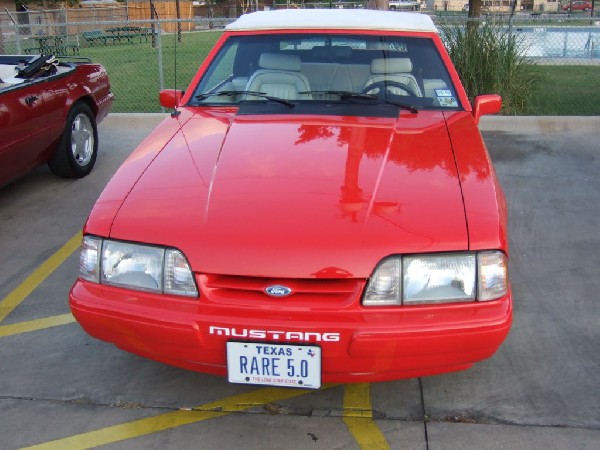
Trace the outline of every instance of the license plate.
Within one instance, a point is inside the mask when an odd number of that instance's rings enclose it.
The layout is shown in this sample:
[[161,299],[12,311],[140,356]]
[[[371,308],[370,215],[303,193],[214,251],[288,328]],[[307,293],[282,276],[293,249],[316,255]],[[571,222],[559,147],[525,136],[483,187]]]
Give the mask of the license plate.
[[321,385],[321,348],[317,346],[305,345],[287,345],[283,344],[236,342],[227,342],[227,356],[228,378],[229,382],[234,383],[263,385],[318,389]]

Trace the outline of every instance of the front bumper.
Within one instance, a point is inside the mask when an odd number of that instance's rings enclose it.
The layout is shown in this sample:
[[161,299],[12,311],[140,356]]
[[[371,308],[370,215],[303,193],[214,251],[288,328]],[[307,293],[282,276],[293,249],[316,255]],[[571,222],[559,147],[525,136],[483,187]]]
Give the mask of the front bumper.
[[508,334],[512,319],[511,293],[498,300],[488,302],[384,308],[365,308],[356,306],[342,309],[305,307],[287,308],[282,300],[256,307],[203,303],[202,299],[191,300],[119,289],[78,280],[70,291],[70,306],[74,316],[88,334],[114,344],[124,350],[158,361],[192,370],[226,376],[226,342],[252,340],[270,342],[315,343],[322,348],[322,382],[375,382],[429,375],[464,369],[476,362],[492,356]]

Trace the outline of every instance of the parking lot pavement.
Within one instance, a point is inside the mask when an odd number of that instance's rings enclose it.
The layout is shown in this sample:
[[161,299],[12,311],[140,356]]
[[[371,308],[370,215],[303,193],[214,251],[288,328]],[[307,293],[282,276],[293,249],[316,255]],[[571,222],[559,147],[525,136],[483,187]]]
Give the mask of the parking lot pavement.
[[96,197],[121,162],[163,116],[111,115],[100,127],[101,149],[96,168],[89,177],[76,181],[59,180],[42,167],[0,191],[0,449],[14,449],[40,444],[37,448],[179,449],[188,447],[270,449],[394,448],[411,449],[485,448],[596,449],[600,440],[600,276],[600,207],[600,164],[597,128],[586,118],[578,130],[576,120],[528,123],[522,117],[483,122],[484,136],[508,200],[510,217],[511,275],[515,304],[513,331],[494,357],[460,373],[383,383],[328,386],[317,392],[230,385],[223,379],[166,366],[131,355],[87,336],[68,314],[67,294],[78,270],[78,233]]

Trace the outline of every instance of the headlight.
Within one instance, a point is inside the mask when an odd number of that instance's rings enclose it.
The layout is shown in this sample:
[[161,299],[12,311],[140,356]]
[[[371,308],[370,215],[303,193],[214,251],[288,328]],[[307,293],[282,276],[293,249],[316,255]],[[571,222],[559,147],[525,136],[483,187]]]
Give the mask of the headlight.
[[82,243],[80,259],[80,277],[92,282],[157,293],[164,293],[184,296],[197,297],[198,293],[192,272],[184,256],[179,250],[110,240],[105,240],[90,236],[85,236]]
[[474,254],[457,255],[452,253],[447,255],[433,255],[411,256],[403,257],[403,303],[407,304],[416,303],[470,301],[475,299],[475,293],[476,267]]
[[487,251],[477,253],[431,254],[389,257],[379,264],[369,281],[363,299],[363,305],[370,306],[455,302],[484,301],[500,298],[508,292],[507,258],[505,254],[499,251]]

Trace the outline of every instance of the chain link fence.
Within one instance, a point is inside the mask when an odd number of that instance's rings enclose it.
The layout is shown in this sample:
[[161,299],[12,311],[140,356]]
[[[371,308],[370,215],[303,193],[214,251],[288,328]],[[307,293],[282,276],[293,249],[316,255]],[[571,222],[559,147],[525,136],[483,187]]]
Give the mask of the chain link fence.
[[[114,112],[161,112],[158,100],[158,90],[165,88],[185,89],[209,51],[221,35],[226,24],[234,20],[227,9],[210,8],[205,10],[206,16],[196,16],[180,20],[164,19],[160,11],[143,10],[145,3],[135,8],[130,7],[71,9],[22,13],[0,13],[0,54],[53,54],[71,58],[83,57],[102,64],[107,68],[115,95]],[[515,36],[522,54],[535,65],[535,73],[539,79],[530,113],[538,115],[600,115],[600,17],[592,17],[589,13],[576,15],[560,14],[522,14],[511,16],[504,14],[486,15],[482,20],[495,21],[500,29]],[[454,26],[467,26],[464,14],[435,14],[431,12],[437,27]]]
[[[535,80],[530,85],[532,90],[531,103],[520,114],[543,115],[600,115],[600,17],[593,17],[589,14],[535,14],[503,14],[488,14],[480,19],[479,24],[490,23],[499,34],[514,39],[520,55],[530,65],[528,72]],[[466,18],[446,15],[436,16],[435,22],[438,28],[459,27],[466,28],[468,23]]]

